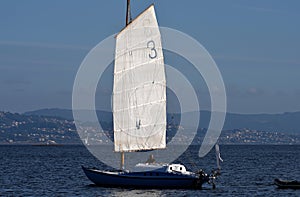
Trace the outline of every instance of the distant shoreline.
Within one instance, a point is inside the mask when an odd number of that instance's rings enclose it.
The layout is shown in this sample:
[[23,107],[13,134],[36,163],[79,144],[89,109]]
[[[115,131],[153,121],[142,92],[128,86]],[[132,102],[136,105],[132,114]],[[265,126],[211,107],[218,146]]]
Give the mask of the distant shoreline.
[[85,146],[82,144],[40,144],[36,143],[38,144],[32,143],[0,143],[0,146],[77,146],[81,145],[79,146]]
[[[0,143],[0,146],[50,146],[48,147],[53,146],[86,146],[82,144],[35,144],[27,143],[29,144],[23,143],[25,144],[21,143],[12,144],[4,143]],[[218,144],[221,146],[300,146],[300,144],[246,144],[239,143],[235,144]],[[106,144],[102,144],[100,145],[95,145],[98,146],[110,146]],[[172,146],[181,146],[184,144],[176,144]],[[201,145],[197,145],[193,144],[189,146],[199,146]]]

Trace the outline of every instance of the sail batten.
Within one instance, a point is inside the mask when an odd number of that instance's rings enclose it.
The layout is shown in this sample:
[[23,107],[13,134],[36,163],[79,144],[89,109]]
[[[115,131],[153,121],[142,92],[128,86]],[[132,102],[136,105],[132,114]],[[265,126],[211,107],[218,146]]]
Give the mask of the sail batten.
[[166,84],[164,62],[160,34],[154,10],[154,6],[150,6],[124,29],[116,36],[116,46],[114,72],[113,99],[114,138],[115,151],[120,152],[126,152],[144,150],[162,149],[166,147]]
[[143,106],[154,104],[163,103],[166,101],[164,100],[160,100],[160,101],[145,103],[146,104],[142,104],[135,106],[123,109],[116,110],[113,112],[119,112],[128,110],[133,109],[140,107],[145,107]]
[[[129,71],[133,69],[135,69],[139,67],[145,65],[149,65],[147,64],[151,63],[151,61],[149,62],[145,62],[140,64],[136,64],[136,65],[137,66],[133,67],[119,71],[115,72],[114,75],[117,74],[123,73]],[[163,60],[163,57],[159,57],[161,58],[158,58],[158,60]],[[155,61],[154,59],[153,62]]]
[[[117,90],[113,93],[114,95],[123,93],[124,92],[128,91],[132,91],[136,89],[135,87],[130,87],[130,88],[119,90],[119,91]],[[149,81],[147,82],[146,82],[142,84],[141,85],[141,86],[146,87],[149,85],[152,85],[153,81]],[[157,82],[153,82],[157,84],[155,85],[161,85],[163,89],[165,86],[165,84]]]

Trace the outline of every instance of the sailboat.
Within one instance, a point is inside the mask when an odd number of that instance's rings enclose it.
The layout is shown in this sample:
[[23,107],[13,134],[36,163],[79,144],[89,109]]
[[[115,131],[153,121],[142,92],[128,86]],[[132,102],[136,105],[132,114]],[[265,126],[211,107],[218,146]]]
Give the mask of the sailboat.
[[130,13],[130,0],[127,0],[126,27],[119,32],[116,36],[116,42],[114,72],[113,91],[113,117],[114,139],[114,151],[120,153],[120,170],[112,171],[108,171],[92,168],[82,167],[84,172],[89,179],[97,185],[101,186],[112,187],[153,188],[201,188],[203,183],[213,183],[216,173],[209,175],[200,170],[197,172],[188,171],[184,165],[180,164],[163,164],[154,162],[153,155],[144,163],[138,163],[133,171],[126,170],[124,164],[124,152],[148,151],[162,149],[166,149],[166,133],[167,127],[166,114],[166,82],[163,51],[162,50],[161,38],[153,4],[133,20],[131,20]]

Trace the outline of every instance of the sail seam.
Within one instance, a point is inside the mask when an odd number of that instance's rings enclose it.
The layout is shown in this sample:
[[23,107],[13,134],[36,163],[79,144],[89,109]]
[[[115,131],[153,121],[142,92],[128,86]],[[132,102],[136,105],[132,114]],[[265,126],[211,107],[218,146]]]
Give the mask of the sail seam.
[[[117,59],[123,56],[124,56],[131,51],[135,51],[143,49],[146,49],[147,48],[145,44],[146,43],[144,39],[143,41],[139,42],[136,44],[132,46],[128,46],[127,44],[127,47],[125,49],[121,50],[117,48],[116,47],[116,52],[115,59]],[[156,40],[157,38],[160,39],[161,39],[161,38],[160,34],[159,36],[152,36],[150,40]],[[157,49],[158,49],[162,50],[162,46],[160,44],[155,47]],[[119,41],[117,40],[117,42],[121,42]],[[118,54],[120,55],[117,55]]]
[[[143,87],[152,86],[150,87],[155,86],[156,86],[164,88],[166,87],[166,84],[164,83],[160,83],[162,82],[155,81],[155,85],[153,85],[152,81],[147,81],[149,82],[142,83],[144,84],[140,86]],[[138,87],[135,87],[131,88],[123,89],[120,91],[116,91],[116,89],[113,93],[113,95],[119,94],[130,91],[138,89],[136,88]]]
[[131,109],[138,108],[144,106],[153,104],[157,104],[161,103],[166,102],[166,99],[162,99],[160,100],[155,102],[151,102],[138,105],[126,108],[115,110],[113,110],[113,113],[118,112],[125,111]]
[[152,60],[149,61],[145,63],[137,64],[136,66],[128,68],[129,69],[124,69],[120,71],[116,72],[114,72],[114,75],[118,75],[122,73],[127,72],[131,70],[135,69],[139,67],[153,63],[162,59],[163,59],[163,57],[159,57],[159,58]]
[[[121,132],[132,131],[136,131],[137,130],[136,127],[132,127],[125,130],[126,129],[115,129],[114,132]],[[158,126],[162,126],[160,125],[164,126],[164,123],[161,123],[157,124],[150,124],[142,126],[140,127],[143,128],[150,127],[151,126],[155,126],[153,125]],[[143,138],[149,137],[151,136],[138,136],[141,137],[145,137]],[[155,135],[154,133],[153,135]]]

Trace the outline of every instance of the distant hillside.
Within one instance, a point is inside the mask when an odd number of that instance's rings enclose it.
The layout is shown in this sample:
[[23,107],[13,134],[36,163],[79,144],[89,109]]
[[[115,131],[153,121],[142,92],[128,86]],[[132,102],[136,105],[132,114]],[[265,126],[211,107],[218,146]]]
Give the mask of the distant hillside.
[[[227,113],[225,123],[223,129],[226,130],[230,130],[240,128],[248,128],[254,130],[266,131],[271,132],[282,132],[292,134],[300,134],[300,112],[290,112],[292,113],[270,114],[241,114]],[[210,112],[206,111],[201,111],[200,123],[201,127],[207,128],[208,123],[210,119]],[[197,112],[190,112],[186,114],[192,118]]]
[[248,128],[260,130],[267,131],[283,132],[293,134],[300,134],[300,112],[291,112],[293,113],[271,114],[256,114],[250,115],[232,114],[228,114],[228,115],[225,122],[224,129],[241,128]]
[[24,115],[16,113],[4,112],[0,112],[0,144],[6,144],[4,143],[15,144],[13,143],[20,144],[57,144],[55,143],[64,144],[69,144],[80,143],[78,134],[77,133],[73,121],[63,119],[63,118],[41,116],[31,115]]
[[[54,117],[58,117],[63,118],[69,120],[73,120],[73,114],[72,110],[66,109],[51,108],[49,109],[42,109],[33,111],[25,112],[24,115],[32,115],[43,116]],[[100,120],[104,122],[112,122],[112,113],[110,112],[102,111],[98,110],[97,113],[99,120]],[[84,114],[88,114],[88,110],[80,110],[80,112]],[[87,121],[89,120],[88,115],[85,121]]]
[[[226,118],[223,130],[228,130],[240,128],[247,128],[257,130],[273,132],[281,132],[293,134],[300,134],[300,112],[290,112],[292,113],[272,114],[241,114],[227,113]],[[64,109],[42,109],[36,111],[26,112],[25,115],[33,115],[46,116],[59,117],[64,118],[69,120],[73,120],[72,110]],[[196,116],[198,112],[187,112],[182,115],[178,114],[168,114],[168,121],[170,124],[173,120],[177,124],[180,120],[181,116],[185,116],[189,120],[193,120]],[[207,128],[210,118],[210,111],[201,111],[200,116],[200,128]],[[103,122],[112,122],[112,113],[103,111],[97,111],[98,119]],[[83,110],[83,113],[88,112]],[[189,125],[189,122],[185,123]],[[185,126],[190,126],[188,125],[182,125]]]
[[[16,113],[4,112],[0,112],[0,144],[82,144],[77,133],[73,120],[69,120],[62,118],[50,116],[53,112],[53,108],[50,113],[42,115],[25,115]],[[223,130],[219,140],[219,144],[300,144],[300,134],[296,135],[279,132],[274,132],[260,131],[256,129],[233,129],[231,130]],[[176,134],[180,135],[175,138],[175,143],[182,144],[193,141],[192,143],[201,144],[207,129],[203,128],[198,129],[196,137],[190,134],[196,130],[192,127],[178,126],[177,124],[181,117],[177,114],[168,114],[168,126],[166,134],[167,142],[168,144]],[[99,132],[93,125],[88,124],[88,132],[84,138],[87,140],[84,143],[100,142],[106,145],[107,141],[105,136],[113,140],[112,122],[106,122],[102,120],[100,123],[105,132]],[[111,113],[107,112],[100,115],[106,116],[107,120],[111,120]],[[202,112],[202,120],[209,117],[209,112]],[[186,116],[192,116],[194,113],[187,113]],[[178,129],[184,132],[177,133]],[[42,113],[41,109],[38,113]]]
[[58,117],[63,118],[69,120],[73,120],[72,110],[64,109],[52,108],[48,108],[50,109],[43,109],[32,111],[25,112],[24,115],[32,115],[41,116]]

